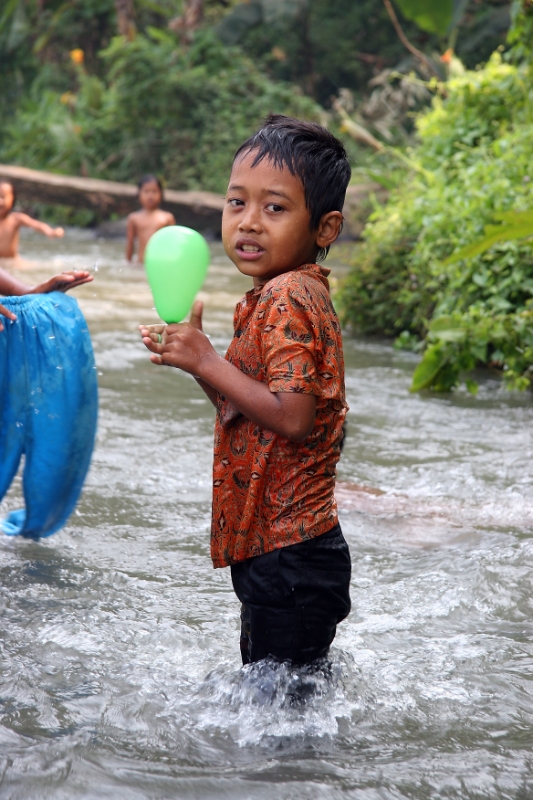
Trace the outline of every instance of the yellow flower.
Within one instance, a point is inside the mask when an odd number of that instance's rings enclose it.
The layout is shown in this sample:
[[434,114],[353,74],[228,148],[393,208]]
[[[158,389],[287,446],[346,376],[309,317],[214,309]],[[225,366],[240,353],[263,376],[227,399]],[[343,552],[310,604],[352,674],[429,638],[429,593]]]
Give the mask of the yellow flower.
[[77,48],[70,51],[70,56],[72,61],[76,64],[83,64],[84,60],[84,52],[81,48]]
[[80,134],[82,131],[82,127],[79,125],[73,125],[73,130],[75,134]]
[[75,103],[76,97],[72,92],[68,91],[67,91],[60,96],[60,102],[65,105],[72,105]]
[[287,56],[285,50],[277,46],[274,46],[271,51],[271,55],[277,60],[280,61],[285,61],[287,60]]

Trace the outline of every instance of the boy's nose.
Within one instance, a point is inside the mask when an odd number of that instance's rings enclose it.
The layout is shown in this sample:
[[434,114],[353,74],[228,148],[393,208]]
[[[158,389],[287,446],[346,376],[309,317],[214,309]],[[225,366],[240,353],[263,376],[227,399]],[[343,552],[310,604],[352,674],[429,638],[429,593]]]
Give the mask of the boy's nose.
[[247,208],[239,220],[239,229],[244,232],[259,232],[262,227],[260,215],[257,209]]

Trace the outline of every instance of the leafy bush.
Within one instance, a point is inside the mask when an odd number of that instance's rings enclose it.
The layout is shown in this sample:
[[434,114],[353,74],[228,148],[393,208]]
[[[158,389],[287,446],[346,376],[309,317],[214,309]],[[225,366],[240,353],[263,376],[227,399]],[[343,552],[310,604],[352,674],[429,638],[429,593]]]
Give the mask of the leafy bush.
[[411,176],[394,192],[390,203],[374,215],[365,235],[367,240],[355,262],[341,297],[345,320],[361,332],[397,336],[398,346],[428,347],[412,387],[447,390],[458,384],[461,374],[479,364],[493,364],[503,369],[508,385],[523,389],[533,380],[533,252],[528,242],[504,241],[470,259],[444,263],[453,252],[483,237],[485,228],[498,212],[523,211],[533,208],[533,129],[531,125],[531,83],[526,69],[504,63],[497,53],[484,69],[468,73],[448,83],[446,99],[435,98],[432,109],[418,119],[420,145],[411,155],[423,171]]
[[190,48],[179,45],[173,35],[153,28],[151,36],[137,35],[131,42],[117,36],[101,54],[106,64],[106,80],[87,74],[81,64],[77,66],[77,88],[75,92],[43,91],[40,84],[21,105],[20,111],[8,126],[0,158],[27,166],[119,180],[133,180],[145,172],[162,173],[173,188],[224,191],[234,150],[251,133],[268,112],[286,113],[310,119],[320,119],[321,109],[289,84],[269,80],[254,62],[237,49],[225,47],[210,30],[198,33]]

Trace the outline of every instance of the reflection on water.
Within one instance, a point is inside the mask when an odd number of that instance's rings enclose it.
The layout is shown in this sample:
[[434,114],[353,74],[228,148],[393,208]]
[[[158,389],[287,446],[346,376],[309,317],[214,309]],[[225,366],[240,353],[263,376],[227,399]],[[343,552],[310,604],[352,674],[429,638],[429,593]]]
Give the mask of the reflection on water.
[[[533,418],[530,396],[511,395],[485,377],[478,396],[410,396],[407,391],[414,358],[382,344],[346,339],[347,385],[350,407],[348,437],[340,466],[339,500],[342,524],[353,554],[353,613],[340,627],[331,660],[309,675],[267,663],[239,668],[238,609],[228,571],[211,569],[208,544],[213,411],[192,378],[150,365],[135,326],[156,319],[142,270],[122,261],[122,244],[95,240],[85,233],[69,232],[62,242],[26,237],[21,248],[32,263],[23,275],[31,282],[58,269],[99,265],[96,281],[76,292],[93,334],[101,389],[101,415],[95,460],[79,508],[64,531],[40,543],[1,538],[1,584],[0,797],[11,798],[306,798],[389,800],[400,798],[529,798],[532,793],[533,656],[531,423]],[[205,328],[222,351],[229,341],[233,304],[249,286],[216,247],[205,290]],[[19,482],[2,504],[3,513],[21,504]]]

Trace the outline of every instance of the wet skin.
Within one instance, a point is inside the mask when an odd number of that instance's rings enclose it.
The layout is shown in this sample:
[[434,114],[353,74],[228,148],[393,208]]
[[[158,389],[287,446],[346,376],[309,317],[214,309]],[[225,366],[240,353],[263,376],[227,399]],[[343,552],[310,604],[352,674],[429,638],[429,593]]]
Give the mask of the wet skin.
[[[17,255],[20,226],[27,226],[47,235],[55,237],[62,237],[64,233],[62,228],[53,229],[49,226],[32,219],[28,215],[11,211],[14,199],[12,186],[8,183],[0,182],[0,257],[13,257]],[[19,296],[30,294],[48,293],[54,291],[60,291],[64,292],[74,287],[93,280],[93,276],[88,271],[69,271],[56,275],[44,282],[33,287],[27,285],[12,276],[4,270],[0,269],[0,295],[9,296]],[[4,329],[1,317],[3,316],[11,320],[16,320],[16,315],[0,304],[0,332]]]
[[28,215],[20,212],[12,211],[14,201],[13,188],[9,182],[0,182],[0,258],[16,258],[18,254],[20,227],[27,227],[52,238],[61,238],[64,234],[63,228],[53,228],[45,223],[39,222]]
[[169,212],[164,211],[159,208],[162,201],[162,194],[156,181],[151,181],[144,184],[139,191],[139,201],[142,207],[139,211],[131,213],[128,217],[126,255],[127,260],[132,260],[136,239],[138,243],[138,262],[142,264],[146,246],[150,238],[155,232],[164,227],[176,224],[174,216]]
[[[226,253],[241,272],[252,277],[254,287],[259,289],[276,276],[286,273],[306,263],[314,263],[318,251],[334,242],[340,231],[343,216],[338,210],[324,214],[315,232],[310,230],[310,213],[306,206],[303,183],[286,169],[279,169],[266,159],[253,168],[253,154],[246,154],[234,163],[227,192],[222,225],[222,237]],[[296,442],[303,441],[313,429],[316,409],[316,399],[313,395],[271,392],[267,385],[246,375],[218,354],[202,331],[202,302],[194,305],[190,322],[170,325],[140,326],[143,342],[152,353],[151,359],[155,364],[177,367],[193,375],[212,402],[216,402],[217,392],[225,396],[245,417],[266,429]]]

